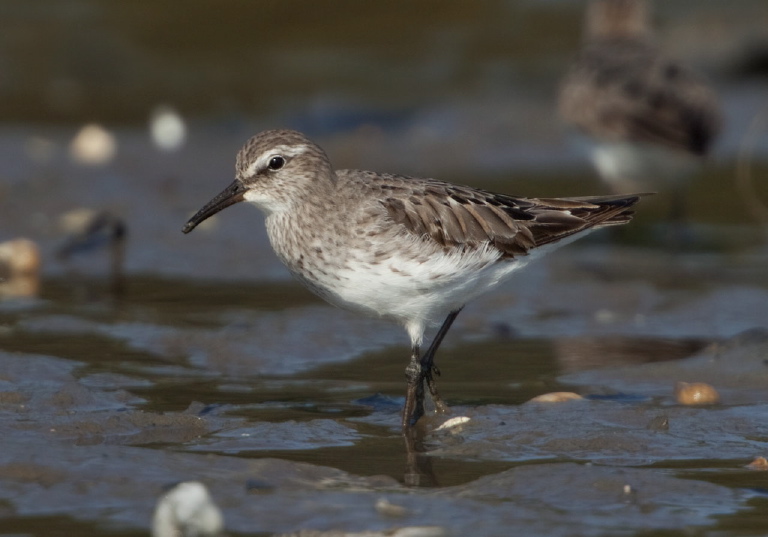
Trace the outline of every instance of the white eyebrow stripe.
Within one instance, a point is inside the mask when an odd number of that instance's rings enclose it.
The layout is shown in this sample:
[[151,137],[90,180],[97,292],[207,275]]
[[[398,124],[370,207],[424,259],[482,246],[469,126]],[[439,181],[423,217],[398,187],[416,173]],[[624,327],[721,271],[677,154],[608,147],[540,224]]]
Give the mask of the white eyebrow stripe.
[[294,157],[306,152],[309,148],[309,146],[305,144],[300,144],[298,145],[278,145],[265,152],[246,169],[246,177],[252,176],[259,170],[265,168],[269,160],[273,157],[279,155],[288,158]]

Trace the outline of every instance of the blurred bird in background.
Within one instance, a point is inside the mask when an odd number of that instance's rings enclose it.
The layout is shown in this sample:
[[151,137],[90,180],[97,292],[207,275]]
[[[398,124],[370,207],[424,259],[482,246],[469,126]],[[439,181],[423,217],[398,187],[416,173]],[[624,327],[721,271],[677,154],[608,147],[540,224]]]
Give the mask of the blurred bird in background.
[[710,151],[720,128],[721,120],[717,96],[705,81],[687,66],[665,56],[654,42],[650,24],[650,7],[645,0],[591,0],[586,10],[584,44],[561,83],[559,94],[559,112],[563,120],[582,134],[590,147],[590,157],[602,178],[615,193],[652,189],[671,196],[671,221],[681,221],[684,216],[684,201],[688,178],[696,172]]

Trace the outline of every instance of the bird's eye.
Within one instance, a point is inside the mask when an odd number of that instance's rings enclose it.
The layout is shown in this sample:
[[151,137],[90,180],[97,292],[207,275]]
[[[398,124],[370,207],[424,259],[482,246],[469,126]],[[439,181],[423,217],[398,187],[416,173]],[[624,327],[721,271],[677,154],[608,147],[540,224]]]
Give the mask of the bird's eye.
[[286,162],[283,156],[274,156],[269,159],[268,165],[268,169],[275,171],[281,169],[285,164]]

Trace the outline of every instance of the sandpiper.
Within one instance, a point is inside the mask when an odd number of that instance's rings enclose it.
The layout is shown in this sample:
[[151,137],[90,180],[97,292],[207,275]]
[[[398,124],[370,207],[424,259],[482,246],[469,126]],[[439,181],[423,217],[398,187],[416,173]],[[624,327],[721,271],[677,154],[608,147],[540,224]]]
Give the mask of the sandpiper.
[[645,0],[592,0],[587,7],[585,23],[585,44],[571,65],[561,84],[559,98],[559,112],[564,120],[585,135],[591,146],[591,159],[601,176],[617,194],[648,187],[647,181],[654,181],[653,188],[672,190],[674,195],[680,197],[687,178],[697,169],[703,157],[708,154],[719,129],[720,119],[717,97],[704,80],[685,65],[666,57],[654,43],[649,21],[649,7]]
[[[424,384],[428,387],[438,411],[448,410],[436,391],[434,357],[440,343],[466,302],[489,290],[535,258],[593,229],[630,222],[638,195],[551,199],[514,197],[434,180],[356,170],[334,170],[324,151],[299,132],[288,130],[269,130],[252,137],[237,154],[236,179],[189,220],[182,230],[185,234],[218,211],[243,200],[253,203],[266,214],[265,224],[272,247],[291,273],[312,291],[334,305],[396,321],[405,327],[411,339],[411,358],[406,368],[407,388],[401,427],[407,431],[424,413]],[[424,356],[419,355],[426,328],[444,321]]]

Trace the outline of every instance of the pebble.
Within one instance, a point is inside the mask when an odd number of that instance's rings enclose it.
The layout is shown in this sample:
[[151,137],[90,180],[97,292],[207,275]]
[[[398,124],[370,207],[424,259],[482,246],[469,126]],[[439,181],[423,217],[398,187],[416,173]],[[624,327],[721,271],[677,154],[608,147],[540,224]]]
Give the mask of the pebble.
[[556,403],[574,400],[579,400],[584,399],[582,396],[573,392],[551,392],[545,394],[539,395],[529,400],[528,402],[545,403]]
[[752,470],[763,471],[768,471],[768,460],[764,457],[757,457],[745,467]]
[[685,405],[707,405],[719,403],[720,397],[715,388],[708,384],[696,382],[698,383],[677,382],[675,385],[675,396],[678,403]]

